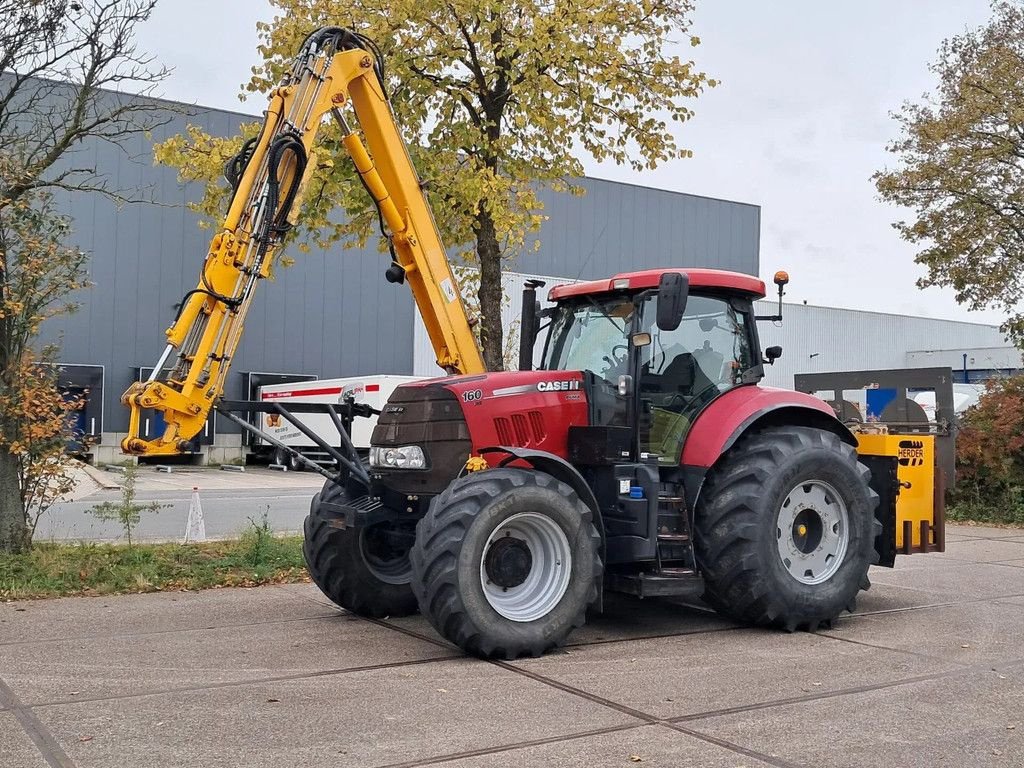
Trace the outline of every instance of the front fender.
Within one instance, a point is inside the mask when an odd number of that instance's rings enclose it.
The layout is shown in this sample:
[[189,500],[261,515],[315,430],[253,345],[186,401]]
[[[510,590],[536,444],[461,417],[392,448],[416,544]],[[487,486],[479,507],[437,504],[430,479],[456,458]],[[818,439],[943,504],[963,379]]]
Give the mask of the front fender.
[[759,424],[797,424],[818,427],[835,433],[846,442],[856,447],[856,440],[848,428],[837,419],[831,407],[824,401],[811,395],[790,390],[748,385],[731,390],[714,400],[700,412],[688,434],[682,451],[681,464],[689,468],[708,469],[749,429]]

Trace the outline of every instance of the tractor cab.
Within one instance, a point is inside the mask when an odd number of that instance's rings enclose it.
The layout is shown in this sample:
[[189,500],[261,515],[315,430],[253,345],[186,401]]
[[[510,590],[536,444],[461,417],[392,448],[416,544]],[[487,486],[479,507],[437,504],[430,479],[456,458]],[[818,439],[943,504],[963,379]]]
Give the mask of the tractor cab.
[[680,270],[631,273],[604,280],[554,287],[548,296],[557,304],[541,314],[549,319],[539,370],[583,371],[592,403],[592,425],[628,427],[637,430],[634,459],[657,457],[659,464],[678,465],[683,444],[698,413],[716,397],[739,386],[757,383],[764,376],[752,301],[765,295],[764,284],[755,278],[713,270]]

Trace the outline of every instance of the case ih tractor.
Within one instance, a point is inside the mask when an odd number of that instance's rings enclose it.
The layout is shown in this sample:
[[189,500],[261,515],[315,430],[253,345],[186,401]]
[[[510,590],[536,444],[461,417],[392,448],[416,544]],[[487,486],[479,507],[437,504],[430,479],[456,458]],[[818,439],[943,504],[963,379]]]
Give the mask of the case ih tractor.
[[[755,277],[713,270],[640,271],[551,289],[542,362],[538,369],[434,379],[400,386],[385,405],[372,436],[368,473],[329,483],[314,499],[306,525],[305,555],[314,581],[335,604],[375,618],[422,612],[442,635],[472,654],[510,658],[540,654],[565,640],[610,589],[645,596],[689,593],[702,578],[705,598],[718,612],[752,625],[814,630],[853,606],[876,555],[878,497],[856,452],[856,440],[824,401],[802,393],[762,387],[763,367],[782,351],[760,352],[752,301],[765,296],[765,285]],[[528,368],[539,318],[529,287],[524,302],[522,368]],[[786,277],[778,274],[780,298]]]
[[[155,457],[187,452],[212,409],[328,478],[306,521],[305,557],[313,579],[331,600],[350,611],[376,617],[422,612],[443,635],[470,653],[508,658],[539,654],[563,641],[610,588],[644,596],[683,594],[702,580],[707,601],[733,619],[756,625],[812,630],[850,608],[878,557],[875,542],[895,537],[896,458],[884,456],[872,488],[855,439],[826,403],[809,395],[760,387],[764,366],[782,350],[760,350],[752,302],[766,294],[763,282],[747,275],[700,269],[639,272],[551,289],[552,309],[539,314],[533,289],[525,293],[520,371],[486,373],[444,246],[390,107],[383,62],[376,46],[355,30],[327,26],[310,34],[270,99],[262,128],[225,167],[234,194],[222,226],[211,241],[196,288],[186,292],[149,379],[134,383],[121,398],[131,412],[123,450],[130,455]],[[308,161],[328,115],[337,122],[339,142],[377,208],[391,259],[386,278],[410,287],[442,369],[460,375],[401,386],[390,397],[373,432],[367,467],[347,435],[352,420],[372,410],[355,402],[306,404],[286,409],[281,403],[226,401],[222,397],[251,302],[299,211],[303,188],[319,164]],[[276,412],[336,460],[333,469],[317,466],[236,413]],[[327,443],[293,413],[327,413],[338,429],[338,443]],[[547,320],[541,365],[531,370],[540,319]],[[143,436],[150,412],[159,415],[160,435]]]

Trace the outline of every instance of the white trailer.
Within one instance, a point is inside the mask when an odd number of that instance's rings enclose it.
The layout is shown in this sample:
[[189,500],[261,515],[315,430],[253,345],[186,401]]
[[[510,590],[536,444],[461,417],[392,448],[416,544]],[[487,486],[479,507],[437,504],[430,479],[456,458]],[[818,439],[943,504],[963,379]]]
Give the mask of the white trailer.
[[[378,411],[382,408],[395,388],[402,384],[420,380],[425,377],[395,375],[376,375],[372,376],[351,377],[261,386],[257,395],[260,402],[279,403],[284,406],[300,403],[315,403],[342,404],[345,397],[351,394],[357,402],[367,404]],[[324,464],[332,462],[329,455],[291,423],[274,413],[259,413],[260,428],[268,434],[309,459]],[[329,445],[337,447],[339,443],[337,430],[329,414],[296,413],[292,415]],[[374,416],[370,418],[356,418],[352,424],[351,437],[354,447],[361,452],[369,450],[371,434],[377,420]],[[302,469],[302,464],[288,453],[263,441],[258,441],[256,446],[259,452],[269,454],[274,464],[283,465],[292,470]]]

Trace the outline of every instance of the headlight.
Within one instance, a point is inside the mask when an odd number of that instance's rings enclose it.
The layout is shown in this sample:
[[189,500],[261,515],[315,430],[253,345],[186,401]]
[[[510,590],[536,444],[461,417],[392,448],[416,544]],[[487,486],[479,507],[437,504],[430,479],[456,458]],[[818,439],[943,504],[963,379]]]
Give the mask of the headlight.
[[415,469],[424,469],[426,465],[425,456],[421,446],[413,446],[391,447],[371,447],[369,455],[370,466],[380,468]]

